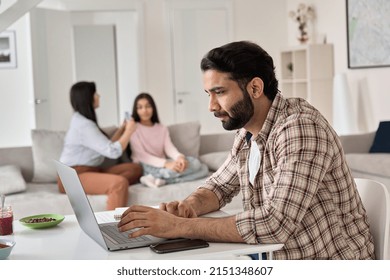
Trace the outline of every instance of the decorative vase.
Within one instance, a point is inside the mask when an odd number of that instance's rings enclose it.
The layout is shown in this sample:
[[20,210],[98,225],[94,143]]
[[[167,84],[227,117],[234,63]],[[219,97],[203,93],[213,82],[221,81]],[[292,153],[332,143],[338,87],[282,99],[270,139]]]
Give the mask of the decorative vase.
[[298,27],[299,31],[298,38],[297,36],[298,41],[302,44],[304,44],[309,40],[307,28],[307,24],[305,23],[300,23]]

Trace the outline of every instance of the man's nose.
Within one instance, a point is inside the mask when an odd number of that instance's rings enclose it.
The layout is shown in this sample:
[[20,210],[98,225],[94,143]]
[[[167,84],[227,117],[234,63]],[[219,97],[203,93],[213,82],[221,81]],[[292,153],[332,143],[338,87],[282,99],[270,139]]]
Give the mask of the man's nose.
[[209,111],[212,112],[218,111],[220,107],[217,101],[215,94],[212,94],[211,92],[209,99]]

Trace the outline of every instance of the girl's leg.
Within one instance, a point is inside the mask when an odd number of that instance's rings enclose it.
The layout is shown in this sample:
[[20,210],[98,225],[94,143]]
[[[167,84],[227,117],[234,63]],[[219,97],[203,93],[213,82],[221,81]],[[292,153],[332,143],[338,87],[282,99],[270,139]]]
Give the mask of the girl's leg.
[[160,170],[165,168],[160,168],[152,166],[146,164],[142,164],[143,170],[143,174],[144,174],[140,179],[140,180],[142,184],[152,188],[157,188],[161,186],[166,184],[165,180],[161,179]]
[[205,177],[207,176],[208,172],[208,167],[204,164],[203,164],[197,159],[193,157],[186,157],[186,158],[188,162],[188,166],[184,172],[180,173],[175,172],[171,170],[165,169],[160,170],[160,176],[165,180],[167,184],[174,183],[190,181]]
[[184,172],[182,176],[176,178],[172,178],[166,179],[166,182],[167,184],[184,182],[191,181],[206,177],[207,176],[209,172],[208,167],[204,164],[200,163],[200,168],[196,171],[192,173],[188,173],[184,174]]

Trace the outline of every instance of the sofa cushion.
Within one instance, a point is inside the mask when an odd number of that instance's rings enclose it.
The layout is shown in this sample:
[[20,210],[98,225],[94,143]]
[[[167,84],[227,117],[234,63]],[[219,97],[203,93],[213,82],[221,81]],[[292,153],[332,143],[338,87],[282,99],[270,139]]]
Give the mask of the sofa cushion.
[[0,193],[3,194],[9,194],[14,193],[21,192],[26,190],[26,183],[22,175],[21,170],[18,166],[12,165],[6,165],[4,166],[0,166]]
[[385,176],[390,176],[390,154],[380,153],[373,154],[365,153],[357,154],[346,154],[346,159],[349,166],[352,171],[365,172],[363,173]]
[[63,148],[65,133],[64,131],[55,131],[40,129],[36,129],[31,131],[32,143],[32,147],[34,167],[34,174],[32,182],[37,183],[45,183],[56,182],[57,174],[53,160],[59,160]]
[[176,124],[168,126],[169,131],[172,142],[178,150],[178,151],[187,156],[192,156],[197,158],[199,156],[200,142],[200,122],[187,122],[185,123]]
[[228,156],[230,152],[231,151],[224,151],[220,152],[214,152],[206,154],[200,156],[200,160],[207,165],[210,171],[215,171],[224,163]]
[[371,147],[369,152],[372,153],[390,153],[390,121],[383,121],[385,122],[380,122],[380,123],[375,135],[374,141]]

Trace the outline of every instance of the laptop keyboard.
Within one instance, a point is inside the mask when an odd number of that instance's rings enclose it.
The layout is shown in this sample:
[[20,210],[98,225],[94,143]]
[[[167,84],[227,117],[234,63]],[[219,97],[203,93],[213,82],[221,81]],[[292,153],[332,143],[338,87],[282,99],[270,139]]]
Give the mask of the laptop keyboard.
[[128,235],[132,232],[136,231],[137,230],[132,230],[124,232],[120,232],[117,227],[116,225],[100,225],[101,231],[113,240],[111,241],[116,241],[113,243],[120,244],[131,243],[149,241],[151,240],[146,236],[142,236],[135,238],[129,238]]

